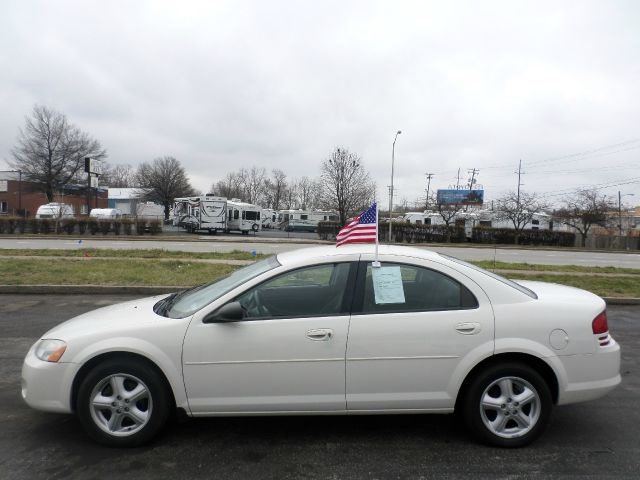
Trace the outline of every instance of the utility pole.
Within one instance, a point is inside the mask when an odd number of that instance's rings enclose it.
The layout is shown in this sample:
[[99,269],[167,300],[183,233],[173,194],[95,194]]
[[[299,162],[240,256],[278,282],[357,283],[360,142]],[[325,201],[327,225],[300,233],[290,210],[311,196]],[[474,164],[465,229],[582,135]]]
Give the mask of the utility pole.
[[429,206],[429,202],[430,184],[432,177],[433,179],[434,174],[432,173],[426,173],[427,179],[428,179],[428,183],[426,193],[426,200],[425,209],[428,210]]
[[622,224],[621,205],[621,192],[619,189],[618,194],[618,204],[619,228],[619,236],[622,237]]
[[522,162],[520,158],[518,171],[516,172],[518,176],[517,195],[517,204],[519,208],[520,202],[520,188],[523,184],[521,182],[521,174],[522,176],[521,167]]
[[460,181],[460,168],[458,168],[457,181],[456,186],[456,190],[459,190],[460,186],[459,187]]
[[475,177],[478,173],[479,175],[479,170],[478,170],[474,168],[472,170],[468,170],[468,173],[471,173],[471,178],[469,182],[469,190],[472,190],[475,182]]

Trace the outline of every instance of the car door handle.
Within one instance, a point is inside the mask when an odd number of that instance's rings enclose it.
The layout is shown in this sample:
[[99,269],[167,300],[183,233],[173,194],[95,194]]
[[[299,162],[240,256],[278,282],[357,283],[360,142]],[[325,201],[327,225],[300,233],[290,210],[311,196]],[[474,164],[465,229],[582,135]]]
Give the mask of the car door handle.
[[476,334],[481,331],[481,327],[479,323],[475,322],[464,322],[456,324],[455,329],[457,332],[466,335]]
[[312,340],[317,341],[327,341],[332,337],[333,333],[333,329],[311,329],[306,332],[306,337]]

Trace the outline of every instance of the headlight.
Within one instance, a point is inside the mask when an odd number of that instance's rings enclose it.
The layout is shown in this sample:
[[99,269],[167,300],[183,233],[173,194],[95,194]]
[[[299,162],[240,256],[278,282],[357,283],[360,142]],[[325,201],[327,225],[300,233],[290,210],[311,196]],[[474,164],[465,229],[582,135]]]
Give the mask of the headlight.
[[58,362],[66,350],[66,343],[60,340],[50,339],[42,339],[37,345],[35,351],[36,357],[43,361],[52,362]]

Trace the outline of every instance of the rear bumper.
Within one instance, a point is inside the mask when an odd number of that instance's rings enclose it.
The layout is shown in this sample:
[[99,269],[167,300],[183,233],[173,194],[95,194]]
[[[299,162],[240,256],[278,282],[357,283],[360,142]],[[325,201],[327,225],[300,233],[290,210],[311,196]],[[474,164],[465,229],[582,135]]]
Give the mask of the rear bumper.
[[567,381],[559,390],[558,405],[582,402],[596,399],[605,395],[621,383],[620,368],[620,346],[612,340],[612,344],[606,347],[599,347],[597,353],[586,355],[574,355],[560,358],[565,369]]

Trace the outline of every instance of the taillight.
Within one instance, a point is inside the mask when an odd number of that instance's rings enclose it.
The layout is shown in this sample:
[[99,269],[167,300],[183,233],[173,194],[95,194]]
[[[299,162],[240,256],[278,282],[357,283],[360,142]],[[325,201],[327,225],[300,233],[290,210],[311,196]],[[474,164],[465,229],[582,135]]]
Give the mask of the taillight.
[[608,332],[608,325],[606,311],[601,312],[592,322],[592,330],[594,334],[603,334]]

